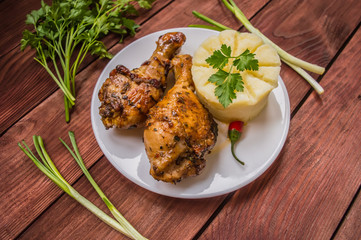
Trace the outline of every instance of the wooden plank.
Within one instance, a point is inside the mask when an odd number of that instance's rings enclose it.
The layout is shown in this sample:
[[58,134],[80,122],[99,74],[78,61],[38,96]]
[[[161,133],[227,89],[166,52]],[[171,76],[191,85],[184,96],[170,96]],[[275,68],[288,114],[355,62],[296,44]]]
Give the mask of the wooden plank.
[[[291,2],[284,0],[270,2],[265,9],[252,20],[252,24],[278,45],[288,52],[304,60],[326,67],[330,62],[347,38],[361,21],[361,16],[358,11],[361,7],[361,1],[353,0],[346,3],[341,1],[335,0],[328,1],[322,0],[317,1],[305,0],[307,1],[300,0]],[[311,88],[307,82],[293,71],[289,71],[289,67],[283,63],[282,66],[281,76],[284,80],[289,94],[291,97],[291,109],[295,108],[308,90]],[[316,74],[311,74],[316,78],[320,77]],[[329,90],[325,89],[326,93]]]
[[[41,6],[41,1],[37,0],[21,0],[15,1],[9,0],[5,0],[0,3],[0,14],[1,18],[0,25],[0,32],[2,37],[0,40],[0,58],[15,48],[19,48],[23,30],[26,29],[32,30],[33,29],[31,25],[25,25],[26,15],[28,14],[33,10],[38,10]],[[168,1],[156,1],[153,5],[153,11],[150,11],[150,14],[146,11],[142,9],[140,11],[140,19],[144,20],[152,15],[161,8],[170,2]],[[46,4],[51,4],[52,0],[45,0]]]
[[353,203],[340,228],[337,232],[334,239],[336,240],[351,239],[358,239],[361,235],[361,230],[360,226],[361,222],[361,197],[359,193],[358,195]]
[[[88,159],[87,166],[93,165],[102,155],[95,141],[91,128],[89,111],[92,91],[99,75],[106,64],[107,60],[97,60],[78,75],[79,96],[76,108],[72,116],[74,120],[69,124],[65,124],[63,112],[54,106],[62,105],[62,93],[58,90],[35,108],[7,131],[0,139],[1,146],[4,150],[0,152],[1,165],[0,170],[0,183],[1,199],[5,199],[10,205],[1,205],[0,210],[3,214],[2,224],[0,228],[0,238],[14,238],[20,233],[34,220],[60,195],[60,191],[38,171],[34,165],[17,149],[16,143],[24,139],[29,143],[33,134],[41,135],[46,141],[47,148],[51,156],[58,157],[57,164],[68,181],[72,183],[82,175],[74,161],[68,161],[69,156],[64,154],[64,148],[59,144],[57,137],[65,138],[68,130],[74,131],[84,152],[84,158]],[[197,9],[206,13],[215,18],[219,13],[214,11],[214,2],[188,1],[175,1],[143,25],[136,38],[166,28],[184,26],[196,22],[189,12],[193,9]],[[124,44],[118,45],[111,49],[112,53],[116,53],[133,40],[127,39]],[[153,216],[153,220],[165,230],[170,227],[168,222],[159,222],[157,216]],[[260,9],[265,1],[253,1],[254,7],[249,9]],[[229,17],[223,16],[223,22],[232,26]],[[174,212],[165,214],[181,215],[181,211],[174,208]],[[201,220],[194,218],[192,222],[186,223],[190,226]],[[132,202],[139,201],[135,197]],[[247,10],[246,14],[253,15]],[[170,203],[176,200],[169,199]],[[183,11],[179,14],[179,8]],[[207,219],[207,215],[201,218]],[[71,222],[69,227],[75,223]],[[238,24],[234,19],[234,23]]]
[[[17,121],[56,90],[58,88],[56,84],[49,76],[45,70],[36,62],[33,59],[36,51],[27,49],[23,54],[18,47],[17,47],[0,59],[0,82],[1,86],[0,91],[0,112],[2,113],[0,116],[0,135],[13,124]],[[143,9],[140,10],[141,15],[136,20],[137,23],[141,24],[143,23],[154,14],[168,4],[170,0],[165,1],[159,1],[155,2],[152,9],[148,11]],[[110,34],[102,40],[108,48],[119,42],[119,36],[115,34]],[[80,70],[95,60],[96,57],[89,55],[84,61],[80,69]],[[8,20],[12,18],[8,16],[16,15],[15,8],[9,8],[8,11],[5,15]],[[11,32],[4,34],[7,36],[15,33]],[[22,15],[27,14],[23,8]],[[31,8],[31,5],[26,4],[27,8]],[[15,29],[19,28],[17,24],[14,28]],[[65,111],[61,107],[60,110]],[[13,69],[19,69],[16,71]]]
[[[41,6],[41,1],[35,0],[21,0],[17,1],[5,0],[0,3],[0,14],[1,18],[0,25],[0,32],[1,36],[0,45],[0,58],[15,48],[19,47],[20,41],[22,37],[22,31],[26,28],[28,28],[25,23],[27,13],[30,13],[31,10],[39,9]],[[50,2],[49,0],[44,2]]]
[[0,91],[0,112],[2,113],[0,116],[0,133],[2,133],[27,112],[33,108],[57,89],[57,85],[51,78],[46,75],[46,71],[42,69],[40,65],[35,61],[33,59],[35,51],[27,49],[25,54],[21,53],[20,49],[14,49],[4,57],[0,59],[0,64],[1,68],[0,75],[1,86]]
[[[123,176],[104,157],[91,169],[90,173],[95,176],[95,180],[104,191],[107,196],[130,223],[140,232],[149,239],[191,239],[195,233],[204,223],[210,216],[217,207],[223,197],[219,197],[202,200],[192,200],[176,199],[159,195],[148,191],[140,187],[129,181]],[[106,225],[68,196],[64,195],[47,211],[38,218],[36,222],[19,237],[19,239],[93,239],[95,235],[97,239],[127,239],[116,231]],[[81,190],[81,193],[107,213],[109,212],[100,198],[84,176],[73,187]]]
[[75,132],[80,145],[88,147],[84,153],[84,158],[91,156],[92,161],[88,163],[88,167],[102,156],[101,152],[92,133],[89,111],[92,91],[98,76],[107,63],[107,60],[97,61],[86,69],[86,71],[78,76],[82,86],[79,91],[78,106],[73,115],[76,120],[67,125],[63,118],[63,113],[56,106],[61,104],[62,92],[58,90],[10,129],[0,138],[2,149],[0,153],[1,159],[0,177],[1,181],[1,198],[8,203],[0,206],[3,215],[0,230],[0,239],[12,239],[18,234],[58,197],[61,191],[51,183],[51,181],[46,179],[30,160],[24,155],[16,145],[20,140],[25,139],[31,146],[31,136],[35,134],[42,136],[46,142],[46,146],[51,157],[57,157],[56,165],[70,183],[74,182],[80,175],[80,171],[74,162],[68,160],[70,156],[66,154],[65,148],[61,145],[57,138],[67,139],[67,131],[71,130]]
[[[359,77],[361,73],[359,66],[361,50],[359,46],[359,40],[361,36],[360,28],[322,81],[327,91],[321,99],[312,93],[292,120],[289,136],[281,155],[269,171],[252,184],[238,191],[230,201],[207,229],[202,239],[231,239],[330,239],[359,187],[361,182],[361,147],[361,121],[361,109]],[[351,216],[349,225],[359,224],[356,219]]]

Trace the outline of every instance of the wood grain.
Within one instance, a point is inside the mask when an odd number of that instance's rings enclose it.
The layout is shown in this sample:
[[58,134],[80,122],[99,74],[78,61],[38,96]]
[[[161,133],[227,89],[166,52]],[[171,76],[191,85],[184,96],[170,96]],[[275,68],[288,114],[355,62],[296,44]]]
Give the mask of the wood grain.
[[[201,239],[294,239],[330,239],[359,187],[361,182],[361,148],[361,124],[359,120],[361,116],[361,104],[360,97],[361,87],[358,80],[361,70],[358,65],[361,59],[361,50],[359,46],[359,40],[361,36],[360,28],[353,38],[325,76],[322,81],[327,91],[321,99],[315,94],[311,94],[292,120],[289,136],[281,155],[277,160],[276,165],[259,180],[245,188],[238,191],[205,232]],[[357,224],[352,221],[350,224]]]
[[[58,141],[57,137],[66,138],[67,131],[73,130],[80,141],[79,146],[84,146],[84,158],[90,156],[86,166],[92,166],[102,155],[95,141],[91,128],[89,111],[92,91],[99,75],[106,64],[107,60],[97,60],[85,68],[77,77],[79,92],[77,100],[77,106],[71,117],[76,120],[66,124],[63,118],[63,113],[57,106],[62,105],[62,93],[58,90],[47,98],[35,108],[9,129],[0,139],[1,146],[5,150],[0,152],[0,159],[12,159],[12,161],[2,161],[0,170],[1,198],[7,200],[12,205],[0,205],[0,212],[4,213],[3,223],[0,227],[0,238],[14,238],[44,211],[61,193],[50,181],[46,180],[31,162],[19,150],[16,144],[24,138],[30,144],[32,135],[36,134],[42,136],[46,141],[48,150],[51,155],[58,157],[56,162],[64,176],[72,183],[82,175],[74,161],[68,161],[69,156],[64,155],[64,149]],[[214,17],[218,14],[213,11],[214,3],[206,1],[194,2],[189,0],[173,2],[143,25],[135,39],[158,30],[166,28],[184,26],[194,23],[195,19],[190,14],[191,10],[196,9],[208,12]],[[110,51],[115,54],[134,39],[126,39],[124,43],[113,47]],[[263,1],[254,1],[253,9],[262,8]],[[157,222],[165,231],[170,225],[166,222]],[[175,208],[173,214],[181,214]],[[224,21],[229,25],[228,18],[224,17]],[[180,9],[184,9],[183,14],[178,14]],[[9,74],[15,74],[13,70],[9,70]],[[194,225],[200,219],[194,219]],[[34,81],[33,77],[29,81]],[[133,202],[138,200],[133,198]],[[207,215],[202,218],[207,219]]]
[[[1,18],[0,25],[0,32],[1,36],[0,43],[0,58],[2,57],[15,48],[19,46],[22,35],[22,31],[26,28],[28,28],[25,23],[27,13],[30,13],[31,10],[39,9],[41,6],[41,1],[35,0],[22,0],[14,1],[10,0],[6,0],[1,3],[0,14]],[[44,2],[51,2],[48,0]]]
[[[31,136],[35,134],[42,136],[46,142],[46,146],[51,157],[57,157],[56,164],[69,182],[73,183],[81,174],[75,162],[68,160],[70,156],[66,154],[66,151],[57,138],[67,139],[67,132],[70,130],[74,131],[79,141],[79,145],[86,145],[86,150],[83,157],[92,156],[88,166],[92,164],[102,156],[102,154],[96,142],[92,133],[89,110],[92,90],[101,71],[106,65],[107,61],[102,61],[97,61],[80,74],[78,79],[82,86],[79,91],[78,106],[73,113],[73,117],[77,119],[69,124],[66,124],[63,118],[63,113],[57,106],[61,104],[62,92],[58,90],[39,105],[5,133],[0,139],[2,150],[0,154],[2,160],[0,172],[1,186],[1,198],[6,200],[10,204],[6,205],[1,204],[1,211],[4,215],[3,219],[3,223],[0,227],[0,234],[8,234],[6,238],[13,238],[56,199],[61,192],[50,181],[46,179],[30,160],[22,153],[16,144],[24,138],[31,146]],[[89,79],[88,76],[94,76]]]
[[358,195],[351,206],[351,207],[344,220],[340,228],[337,232],[334,239],[336,240],[351,239],[358,239],[361,235],[361,230],[360,226],[361,222],[361,200],[360,193],[358,193]]
[[[38,10],[41,6],[41,1],[37,0],[22,0],[14,1],[10,0],[6,0],[1,2],[0,17],[1,15],[0,28],[0,32],[2,37],[0,40],[0,58],[2,57],[15,48],[19,48],[23,30],[26,29],[32,30],[33,29],[31,25],[25,25],[26,15],[28,14],[33,10]],[[142,9],[140,11],[140,17],[138,17],[138,24],[150,17],[160,9],[164,7],[170,0],[164,1],[156,1],[153,5],[153,10],[149,11]],[[51,4],[52,0],[45,0],[44,3]],[[119,39],[118,36],[114,38]]]
[[[67,139],[67,131],[74,130],[87,167],[91,167],[92,175],[113,202],[138,230],[151,239],[192,239],[226,196],[203,200],[182,200],[160,196],[144,190],[127,180],[110,165],[100,150],[92,134],[89,111],[92,91],[100,73],[107,63],[106,60],[89,60],[78,75],[78,102],[70,124],[66,124],[62,110],[62,94],[54,84],[44,82],[46,74],[32,63],[33,52],[21,54],[14,49],[0,58],[1,106],[0,127],[7,130],[0,138],[0,210],[1,214],[0,239],[12,239],[18,237],[24,239],[105,239],[122,238],[118,233],[108,227],[69,197],[65,195],[32,164],[15,145],[24,138],[31,145],[31,135],[38,134],[45,138],[47,150],[67,180],[99,206],[104,206],[57,138]],[[360,184],[360,121],[360,87],[358,83],[360,55],[358,40],[361,36],[360,29],[321,81],[327,91],[321,100],[313,92],[304,104],[302,100],[309,89],[308,84],[288,68],[283,66],[281,73],[289,91],[292,110],[303,104],[291,123],[290,135],[279,157],[269,170],[253,183],[237,192],[202,235],[202,239],[227,239],[330,238],[338,225]],[[359,23],[361,17],[358,12],[361,2],[323,1],[271,1],[266,7],[262,8],[268,1],[235,1],[249,18],[258,12],[252,21],[261,31],[287,50],[302,58],[324,66],[329,65],[348,37]],[[152,32],[172,27],[182,27],[195,23],[203,23],[190,15],[193,9],[234,28],[239,28],[241,24],[217,1],[169,1],[156,1],[157,7],[136,19],[144,24],[135,38],[126,40],[123,44],[113,46],[117,41],[117,37],[111,36],[105,40],[112,53],[116,53],[132,41]],[[336,237],[350,236],[356,239],[358,231],[351,232],[353,227],[358,226],[359,198],[357,198]],[[4,6],[12,1],[7,0],[0,3],[6,18],[20,10]],[[15,20],[12,28],[21,30],[20,21]],[[9,35],[17,41],[17,31],[9,30]],[[30,7],[35,0],[18,3]]]
[[[123,176],[103,157],[89,172],[96,177],[95,180],[104,191],[108,197],[130,223],[145,236],[150,239],[191,239],[198,229],[202,226],[219,204],[223,197],[212,198],[203,200],[193,200],[175,199],[159,195],[148,191],[140,187],[129,181]],[[126,239],[126,238],[102,222],[68,196],[64,195],[52,205],[52,208],[47,211],[38,218],[36,222],[19,237],[19,239],[68,239],[72,238],[81,239]],[[84,176],[73,187],[77,189],[81,189],[84,195],[107,213],[109,212],[100,198]],[[167,229],[162,225],[167,225]]]
[[[350,1],[346,4],[342,1],[338,0],[324,1],[300,0],[290,2],[285,0],[279,1],[272,1],[256,16],[251,20],[252,24],[273,41],[291,54],[309,62],[325,67],[329,64],[348,37],[361,21],[361,15],[357,12],[361,7],[361,1],[354,0]],[[293,71],[289,71],[289,67],[283,63],[282,66],[281,76],[285,82],[290,98],[292,111],[298,105],[299,101],[311,87],[304,79]],[[313,77],[317,79],[320,75],[312,74]]]
[[[54,81],[50,78],[48,74],[38,63],[34,61],[35,51],[27,49],[23,54],[18,45],[0,59],[0,102],[2,103],[0,106],[0,135],[13,124],[55,91],[58,87]],[[18,14],[19,8],[4,8],[8,10],[3,17],[10,20],[13,14],[16,18],[21,18],[22,22],[14,21],[10,25],[17,23],[6,35],[13,36],[19,28],[24,29],[24,22],[22,17],[36,7],[39,0],[31,0],[32,5],[27,3],[23,5],[22,14]],[[148,20],[152,15],[156,13],[170,2],[170,0],[165,1],[159,1],[155,2],[151,10],[140,9],[140,15],[136,20],[137,24],[142,24]],[[115,34],[109,34],[102,40],[108,48],[112,47],[119,42],[119,36]],[[80,67],[79,71],[97,59],[97,57],[89,55],[84,61]],[[17,45],[20,41],[20,38],[15,40]],[[60,104],[58,109],[64,111]],[[6,42],[3,44],[7,45],[11,43]],[[6,39],[0,41],[1,42],[6,41]],[[20,69],[15,72],[14,69]],[[10,40],[14,41],[15,37]],[[20,2],[16,4],[22,4]]]

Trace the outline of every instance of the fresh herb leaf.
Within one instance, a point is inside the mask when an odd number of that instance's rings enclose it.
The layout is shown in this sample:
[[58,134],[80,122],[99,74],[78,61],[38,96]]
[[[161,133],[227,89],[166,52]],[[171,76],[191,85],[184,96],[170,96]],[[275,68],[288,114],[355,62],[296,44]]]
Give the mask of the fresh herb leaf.
[[[64,93],[64,101],[66,121],[70,121],[69,109],[75,104],[75,77],[80,65],[88,53],[108,58],[112,57],[104,45],[99,39],[111,32],[119,34],[121,39],[126,35],[134,35],[139,26],[134,21],[127,18],[131,15],[138,15],[133,3],[137,2],[140,7],[148,9],[154,0],[101,0],[95,1],[85,0],[81,1],[65,0],[58,0],[53,2],[51,6],[42,1],[40,9],[32,11],[26,18],[26,24],[33,25],[35,31],[24,30],[21,42],[21,51],[28,47],[36,49],[36,55],[35,60],[44,67],[51,77],[59,86]],[[53,64],[53,68],[49,66],[49,62]],[[76,57],[72,55],[76,53]]]
[[232,104],[232,100],[236,98],[236,91],[240,91],[239,92],[243,91],[243,85],[242,76],[238,73],[230,73],[223,70],[218,70],[215,74],[211,75],[211,76],[208,81],[212,82],[213,83],[217,86],[215,89],[215,95],[219,100],[222,105],[226,108],[231,102]]
[[215,50],[213,54],[208,58],[206,60],[207,63],[214,68],[222,69],[223,68],[228,64],[228,59],[230,58],[231,52],[231,48],[224,44],[223,43],[220,50]]
[[38,9],[40,10],[34,10],[29,14],[26,16],[26,20],[25,23],[28,24],[37,25],[38,22],[40,18],[42,18],[44,16],[44,12],[42,8]]
[[138,2],[139,6],[146,9],[150,9],[151,8],[151,4],[155,1],[153,0],[138,0]]
[[254,58],[255,54],[251,53],[248,49],[242,53],[235,61],[234,59],[233,65],[240,71],[248,70],[253,71],[257,71],[258,69],[258,60]]
[[41,38],[38,37],[34,34],[28,30],[24,30],[23,34],[23,38],[21,40],[21,49],[22,51],[28,46],[32,46],[30,47],[35,48],[39,45]]
[[209,79],[207,80],[210,82],[214,83],[218,86],[222,84],[223,84],[224,80],[228,77],[228,73],[220,69],[221,70],[218,70],[215,74],[211,75]]
[[103,42],[99,41],[95,41],[91,46],[89,49],[90,50],[92,55],[97,55],[101,58],[109,58],[109,59],[113,57],[113,55],[107,51],[107,50]]
[[[298,58],[290,54],[277,45],[264,35],[256,28],[253,26],[244,14],[235,3],[233,0],[222,0],[223,4],[228,8],[243,25],[248,31],[256,35],[262,39],[265,43],[269,44],[276,50],[282,61],[288,65],[304,78],[315,90],[319,95],[323,94],[324,90],[322,86],[310,75],[304,70],[307,70],[321,75],[325,72],[325,68],[305,61]],[[230,30],[231,28],[227,27],[212,19],[196,11],[191,12],[198,18],[214,26],[204,25],[189,25],[194,27],[195,26],[210,29],[221,31],[224,30]]]
[[[217,86],[215,89],[215,94],[225,109],[236,97],[236,92],[242,92],[244,89],[244,83],[242,77],[239,73],[232,73],[233,66],[240,71],[251,70],[249,71],[254,71],[258,70],[258,61],[255,57],[255,54],[251,53],[247,48],[241,55],[234,57],[231,56],[231,47],[224,44],[222,44],[220,50],[215,50],[211,56],[206,59],[206,62],[215,69],[219,69],[215,74],[211,75],[208,81],[215,84]],[[229,59],[234,59],[232,64],[230,67],[228,72],[222,69],[228,64]]]
[[133,36],[136,34],[136,29],[139,28],[139,25],[134,22],[133,20],[125,18],[122,18],[122,23],[124,27],[128,30],[129,30],[130,35]]

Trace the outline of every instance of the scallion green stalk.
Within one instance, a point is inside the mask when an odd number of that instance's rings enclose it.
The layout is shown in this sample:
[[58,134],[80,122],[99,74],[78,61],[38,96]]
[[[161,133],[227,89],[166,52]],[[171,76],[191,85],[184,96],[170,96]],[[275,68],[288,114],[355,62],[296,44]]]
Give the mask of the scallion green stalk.
[[75,141],[75,137],[73,132],[69,132],[69,136],[73,146],[75,154],[61,138],[60,140],[74,157],[86,176],[118,221],[115,220],[109,216],[75,190],[62,176],[54,164],[46,150],[42,138],[39,136],[33,136],[34,145],[41,160],[39,160],[24,141],[17,144],[20,148],[34,163],[41,171],[66,193],[73,198],[107,224],[128,237],[132,239],[138,239],[145,240],[146,238],[136,231],[124,217],[118,211],[101,190],[89,173],[84,164]]
[[67,144],[60,138],[60,140],[63,144],[66,147],[78,164],[89,181],[102,199],[113,215],[122,226],[124,228],[136,239],[146,239],[132,226],[116,208],[106,196],[94,180],[87,169],[80,154],[79,150],[77,146],[74,133],[70,131],[69,133],[69,137],[71,141],[74,151],[74,153]]
[[233,0],[229,0],[229,2],[226,0],[222,0],[222,1],[226,6],[241,22],[247,30],[259,36],[264,42],[269,44],[276,49],[281,58],[282,58],[289,62],[306,70],[319,74],[323,74],[325,70],[324,68],[317,65],[313,64],[310,63],[300,59],[288,53],[274,43],[264,35],[256,28],[251,24],[244,14],[237,6],[234,2]]
[[[248,31],[255,34],[261,38],[264,42],[272,46],[276,50],[280,57],[282,61],[288,65],[303,77],[315,90],[319,94],[323,94],[324,90],[320,84],[305,71],[306,70],[319,74],[323,74],[325,70],[324,68],[314,64],[307,62],[296,57],[288,53],[274,43],[264,35],[256,28],[252,25],[240,9],[236,5],[233,0],[221,0],[224,4],[240,21]],[[216,31],[217,30],[226,30],[230,28],[223,25],[211,19],[196,11],[193,11],[193,14],[198,18],[217,27]],[[210,26],[202,25],[189,25],[192,27],[196,27],[207,28],[211,29]]]
[[[209,18],[206,16],[195,11],[193,11],[193,13],[196,17],[200,19],[217,27],[218,29],[223,30],[230,30],[232,29],[228,27],[210,18]],[[199,27],[200,25],[189,25],[192,26]],[[201,25],[202,28],[207,27],[206,25]]]
[[218,31],[220,31],[225,30],[221,28],[216,26],[203,25],[195,24],[191,24],[193,25],[189,25],[189,27],[200,28],[208,29]]

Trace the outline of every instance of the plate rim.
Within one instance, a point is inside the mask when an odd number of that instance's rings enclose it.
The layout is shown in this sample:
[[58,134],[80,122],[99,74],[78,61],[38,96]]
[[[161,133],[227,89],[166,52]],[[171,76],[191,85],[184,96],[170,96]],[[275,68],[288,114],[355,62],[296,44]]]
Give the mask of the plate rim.
[[[91,112],[90,114],[93,133],[99,147],[104,155],[114,168],[122,174],[122,175],[135,184],[154,193],[165,196],[182,199],[201,199],[221,196],[237,190],[251,183],[261,176],[276,160],[282,150],[288,135],[290,123],[290,101],[286,87],[280,75],[278,77],[278,82],[284,96],[285,114],[285,122],[281,139],[278,140],[278,144],[274,153],[269,157],[270,161],[266,162],[266,164],[248,179],[240,184],[234,186],[234,187],[219,191],[215,193],[195,194],[191,195],[187,194],[183,195],[178,195],[166,193],[153,188],[145,184],[132,176],[115,164],[115,161],[111,160],[112,156],[108,156],[108,151],[105,151],[103,142],[100,138],[99,134],[95,128],[96,126],[95,120],[93,116],[98,115],[98,113],[94,114],[94,110],[93,103],[97,100],[98,92],[98,86],[100,83],[108,65],[112,63],[111,59],[104,68],[95,83],[92,95],[90,107]],[[183,31],[196,30],[218,33],[218,31],[201,28],[180,27],[182,28],[170,28],[150,33],[140,38],[135,40],[116,53],[113,58],[114,59],[124,51],[145,38],[154,35],[172,31]]]

